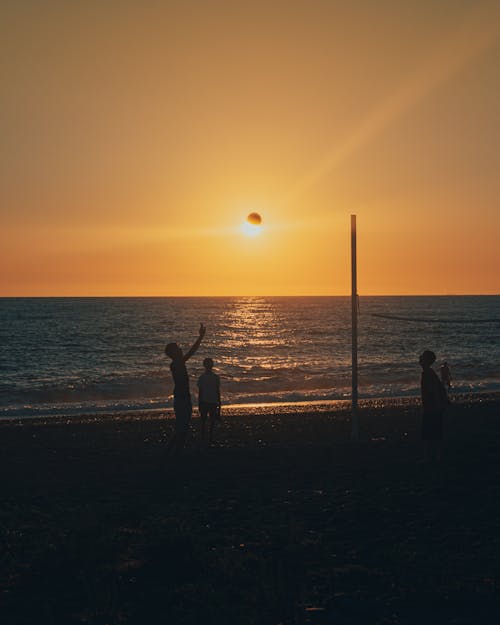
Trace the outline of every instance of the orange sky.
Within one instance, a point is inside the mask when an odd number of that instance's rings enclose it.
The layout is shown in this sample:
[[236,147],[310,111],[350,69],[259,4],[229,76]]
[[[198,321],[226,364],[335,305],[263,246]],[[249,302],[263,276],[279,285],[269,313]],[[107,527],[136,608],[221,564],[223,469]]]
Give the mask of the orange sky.
[[[69,2],[27,0],[0,4],[0,209],[2,213],[0,296],[93,295],[252,295],[348,294],[350,290],[349,214],[358,215],[358,282],[360,294],[499,293],[500,175],[500,5],[497,1],[459,0],[230,0]],[[252,210],[262,214],[265,226],[259,236],[250,238],[241,233],[240,223]]]

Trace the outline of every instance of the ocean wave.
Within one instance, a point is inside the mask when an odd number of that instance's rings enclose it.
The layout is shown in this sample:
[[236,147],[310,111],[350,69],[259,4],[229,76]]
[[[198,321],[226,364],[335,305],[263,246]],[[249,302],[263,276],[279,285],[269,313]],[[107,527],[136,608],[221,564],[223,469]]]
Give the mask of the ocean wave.
[[[193,343],[200,319],[206,323],[208,330],[200,351],[187,363],[194,396],[203,358],[211,355],[222,380],[223,401],[227,403],[333,400],[348,397],[350,392],[351,358],[348,298],[120,298],[29,300],[20,299],[0,300],[2,319],[2,346],[0,406],[3,410],[43,409],[63,405],[79,410],[81,406],[138,406],[165,405],[173,386],[168,362],[164,355],[164,345],[171,336],[185,349]],[[400,298],[361,298],[361,315],[359,321],[359,392],[362,397],[395,396],[419,393],[420,371],[418,356],[424,349],[433,349],[437,355],[436,370],[445,358],[451,366],[454,388],[466,390],[497,390],[500,378],[498,326],[486,323],[458,326],[451,324],[409,324],[371,316],[371,313],[421,318],[495,319],[499,317],[500,297]]]
[[[2,401],[0,408],[0,418],[7,418],[31,416],[112,412],[144,411],[157,410],[172,411],[172,395],[165,392],[152,396],[138,396],[120,397],[111,391],[104,392],[94,389],[87,393],[73,393],[59,389],[53,389],[50,393],[11,394],[7,401]],[[350,380],[345,379],[343,384],[318,386],[313,384],[308,387],[303,385],[299,388],[290,385],[288,388],[239,385],[224,390],[223,405],[308,402],[344,400],[351,398]],[[406,384],[366,383],[359,387],[359,397],[362,399],[392,397],[418,397],[420,393],[419,384],[408,380]],[[452,388],[451,394],[500,391],[500,378],[471,381],[456,381]],[[196,398],[193,392],[193,404],[196,405]]]

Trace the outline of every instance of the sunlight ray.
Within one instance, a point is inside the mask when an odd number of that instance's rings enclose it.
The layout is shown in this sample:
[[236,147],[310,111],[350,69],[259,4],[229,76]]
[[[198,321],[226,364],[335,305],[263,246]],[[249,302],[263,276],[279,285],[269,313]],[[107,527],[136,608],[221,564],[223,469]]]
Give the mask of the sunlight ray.
[[473,61],[494,44],[500,35],[500,4],[488,0],[473,8],[453,31],[447,34],[415,71],[372,111],[359,125],[355,131],[338,144],[317,163],[295,186],[285,197],[284,204],[288,205],[294,202],[324,177],[348,158],[383,132],[386,128],[425,98],[443,83],[456,75],[469,63]]

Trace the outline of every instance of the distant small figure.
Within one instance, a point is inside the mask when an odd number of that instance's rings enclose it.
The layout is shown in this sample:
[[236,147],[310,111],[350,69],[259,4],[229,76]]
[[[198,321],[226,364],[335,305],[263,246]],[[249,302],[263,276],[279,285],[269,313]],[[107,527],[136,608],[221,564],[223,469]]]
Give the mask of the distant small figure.
[[449,402],[445,389],[431,365],[435,362],[436,358],[434,352],[427,350],[420,355],[419,362],[422,367],[421,386],[421,395],[423,408],[422,429],[422,437],[424,445],[424,460],[435,459],[441,462],[442,456],[443,430],[444,413]]
[[441,380],[444,386],[449,390],[451,389],[451,383],[452,379],[450,370],[447,362],[445,361],[444,361],[440,368],[440,372]]
[[221,402],[220,387],[220,377],[213,372],[214,361],[210,358],[205,358],[203,364],[205,368],[205,372],[200,376],[198,381],[199,397],[199,408],[201,424],[201,440],[205,442],[206,436],[206,425],[207,417],[210,417],[209,432],[209,442],[213,442],[213,434],[215,422],[220,419]]
[[197,350],[206,332],[205,326],[200,323],[199,336],[188,352],[184,355],[182,350],[176,342],[167,344],[165,348],[165,354],[172,359],[170,366],[174,383],[174,401],[175,423],[175,433],[168,445],[168,450],[177,455],[184,447],[189,428],[189,424],[192,414],[192,407],[189,384],[189,378],[185,363]]

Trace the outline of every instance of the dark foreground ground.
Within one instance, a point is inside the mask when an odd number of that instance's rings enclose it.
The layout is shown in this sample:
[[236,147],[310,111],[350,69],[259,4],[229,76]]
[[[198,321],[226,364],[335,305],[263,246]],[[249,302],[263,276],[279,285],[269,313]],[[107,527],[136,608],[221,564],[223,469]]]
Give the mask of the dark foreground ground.
[[419,410],[412,402],[388,406],[375,402],[360,412],[362,441],[354,445],[349,439],[349,412],[345,410],[227,417],[219,430],[219,445],[202,451],[192,446],[181,460],[169,463],[163,451],[173,423],[156,417],[85,419],[74,422],[0,423],[1,506],[0,511],[0,621],[1,625],[143,624],[287,625],[292,623],[365,624],[495,624],[500,622],[500,421],[498,397],[456,404],[448,420],[446,459],[441,467],[420,463]]

